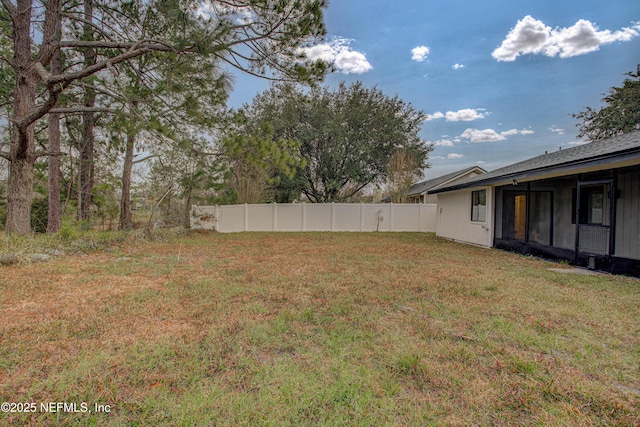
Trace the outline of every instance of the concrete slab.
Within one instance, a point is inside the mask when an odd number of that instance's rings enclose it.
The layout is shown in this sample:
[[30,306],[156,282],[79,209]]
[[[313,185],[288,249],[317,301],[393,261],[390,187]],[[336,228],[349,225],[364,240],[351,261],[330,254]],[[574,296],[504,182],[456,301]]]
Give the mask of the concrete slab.
[[563,274],[589,275],[594,275],[598,274],[597,272],[590,270],[582,268],[548,268],[547,270]]

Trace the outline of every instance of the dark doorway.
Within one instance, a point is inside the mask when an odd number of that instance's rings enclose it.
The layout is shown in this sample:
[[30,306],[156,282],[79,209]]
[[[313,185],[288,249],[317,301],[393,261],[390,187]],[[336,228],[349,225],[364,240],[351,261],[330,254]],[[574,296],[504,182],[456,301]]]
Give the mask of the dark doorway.
[[503,191],[502,222],[502,238],[546,245],[552,245],[552,223],[553,201],[552,192],[548,191]]
[[581,254],[588,255],[597,255],[606,256],[610,255],[611,224],[611,211],[612,207],[611,200],[612,179],[600,181],[579,182],[577,188],[576,200],[575,205],[577,207],[576,216],[576,256]]
[[526,238],[526,203],[527,199],[525,191],[504,191],[503,196],[503,206],[502,213],[503,217],[502,226],[502,237],[505,239],[510,239],[524,242]]

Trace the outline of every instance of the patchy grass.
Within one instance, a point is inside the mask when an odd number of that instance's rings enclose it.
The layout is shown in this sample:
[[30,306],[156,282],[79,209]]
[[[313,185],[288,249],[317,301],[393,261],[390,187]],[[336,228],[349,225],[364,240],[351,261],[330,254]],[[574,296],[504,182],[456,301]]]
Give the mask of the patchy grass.
[[[531,258],[449,242],[427,234],[322,234],[194,234],[172,237],[168,242],[138,241],[84,254],[66,255],[49,263],[0,267],[0,395],[2,402],[61,402],[87,404],[88,412],[24,413],[0,413],[0,425],[336,425],[638,425],[640,421],[640,283],[634,279],[604,275],[584,276],[564,275],[546,270],[553,264]],[[109,405],[110,412],[96,412],[94,404]]]

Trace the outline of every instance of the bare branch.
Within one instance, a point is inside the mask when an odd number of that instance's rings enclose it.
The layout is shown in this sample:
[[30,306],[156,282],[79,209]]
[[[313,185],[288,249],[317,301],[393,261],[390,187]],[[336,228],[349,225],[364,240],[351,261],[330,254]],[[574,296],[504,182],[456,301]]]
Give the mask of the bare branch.
[[[77,21],[82,23],[88,25],[92,26],[95,32],[98,33],[105,38],[109,40],[113,40],[108,33],[102,30],[102,28],[91,21],[79,16],[75,16],[75,15],[71,13],[64,12],[60,15],[72,20]],[[114,32],[118,32],[115,29]]]
[[222,154],[222,152],[209,152],[201,150],[198,149],[192,146],[191,148],[190,146],[190,150],[198,154],[206,156],[221,156]]
[[54,152],[46,151],[42,150],[44,151],[37,151],[35,152],[35,156],[36,158],[43,157],[51,157],[55,156],[57,157],[66,156],[67,154],[68,153],[60,152]]
[[146,161],[152,158],[159,157],[158,155],[154,154],[155,155],[150,155],[138,160],[133,161],[132,164],[138,164]]
[[42,80],[46,82],[50,76],[50,75],[44,67],[42,63],[38,62],[34,63],[34,68],[37,73],[41,78]]
[[112,113],[116,115],[117,111],[108,108],[102,107],[84,107],[79,106],[75,107],[55,108],[49,110],[49,113],[66,114],[70,114],[92,112],[97,112]]
[[151,40],[144,40],[133,42],[106,41],[104,40],[91,41],[79,40],[64,40],[59,42],[59,47],[64,48],[99,48],[122,49],[136,49],[145,47],[152,51],[177,51],[173,47],[161,41],[149,39]]

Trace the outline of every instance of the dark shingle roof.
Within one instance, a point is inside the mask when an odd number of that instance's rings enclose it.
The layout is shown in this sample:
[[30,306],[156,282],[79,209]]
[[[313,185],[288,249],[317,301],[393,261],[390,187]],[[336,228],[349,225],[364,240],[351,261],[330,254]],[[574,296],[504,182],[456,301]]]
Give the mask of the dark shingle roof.
[[552,169],[556,169],[576,167],[599,161],[604,162],[612,162],[623,156],[637,157],[640,161],[640,130],[630,133],[573,147],[542,155],[507,166],[433,191],[435,193],[450,191],[475,186],[492,184],[510,179],[519,179],[523,177],[529,178],[544,174]]
[[408,196],[416,195],[421,194],[432,189],[457,177],[458,176],[463,175],[475,169],[479,169],[481,172],[485,172],[484,169],[474,166],[475,167],[470,167],[463,170],[454,172],[429,180],[417,183],[411,186],[408,191]]

